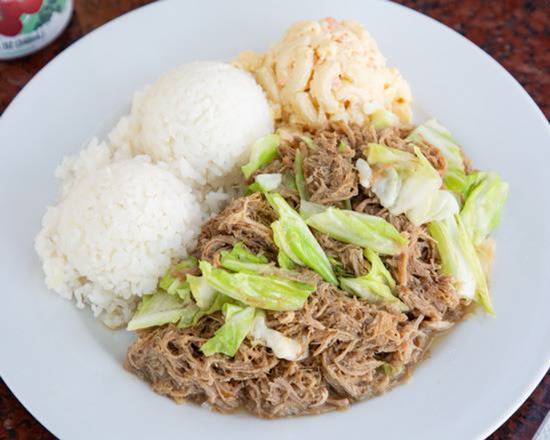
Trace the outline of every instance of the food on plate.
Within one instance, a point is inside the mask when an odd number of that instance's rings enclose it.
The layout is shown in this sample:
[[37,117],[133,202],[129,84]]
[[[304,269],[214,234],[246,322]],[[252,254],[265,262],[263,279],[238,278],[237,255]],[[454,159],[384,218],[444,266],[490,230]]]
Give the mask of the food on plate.
[[60,200],[46,214],[35,244],[50,288],[81,305],[87,304],[110,327],[124,326],[138,335],[128,350],[125,368],[150,384],[153,390],[178,402],[196,402],[222,412],[246,411],[265,418],[324,413],[385,392],[406,380],[426,354],[434,337],[466,318],[476,306],[494,315],[489,286],[495,244],[490,235],[498,223],[509,188],[497,173],[474,170],[449,130],[434,119],[412,126],[409,86],[395,69],[389,69],[373,38],[357,23],[328,19],[295,23],[280,42],[263,55],[242,53],[234,65],[210,62],[189,63],[170,72],[135,97],[131,113],[123,117],[104,142],[93,141],[79,155],[66,158],[56,173],[63,183]]
[[171,70],[146,89],[136,95],[130,117],[123,120],[121,128],[128,127],[129,132],[126,140],[134,154],[147,154],[155,160],[172,164],[179,169],[183,178],[196,185],[217,184],[227,181],[227,176],[247,159],[251,144],[259,138],[273,132],[273,118],[264,93],[251,75],[226,63],[216,62],[191,62]]
[[110,328],[126,325],[134,310],[137,298],[154,290],[159,277],[165,272],[174,257],[183,257],[198,233],[201,220],[219,209],[231,194],[239,166],[244,164],[256,140],[273,131],[273,121],[268,104],[263,92],[250,75],[226,63],[208,62],[193,62],[176,68],[144,91],[136,93],[132,113],[122,118],[103,143],[93,139],[85,150],[78,155],[66,158],[56,172],[62,183],[61,199],[44,217],[42,230],[36,240],[36,249],[42,261],[48,287],[67,298],[74,298],[78,307],[89,306]]
[[[459,192],[445,185],[447,138],[432,143],[415,135],[423,128],[399,124],[377,130],[373,124],[362,126],[337,122],[317,130],[291,132],[280,128],[277,153],[246,177],[248,195],[233,199],[223,211],[203,224],[189,275],[174,267],[165,276],[176,284],[163,282],[147,301],[164,301],[171,296],[169,307],[138,314],[140,333],[127,353],[126,368],[151,384],[152,389],[176,401],[206,404],[223,413],[243,408],[257,416],[269,418],[318,413],[345,408],[351,403],[386,392],[409,377],[416,364],[423,359],[434,337],[464,319],[476,304],[494,314],[488,290],[488,273],[491,262],[483,244],[496,225],[508,190],[497,175],[459,167],[466,183]],[[187,282],[189,287],[183,296],[178,289]],[[427,123],[445,130],[435,120]]]
[[275,114],[276,120],[308,127],[319,127],[327,122],[340,121],[362,124],[371,121],[390,118],[410,123],[412,117],[411,106],[412,97],[409,86],[397,69],[387,67],[386,60],[374,40],[362,25],[354,21],[338,21],[332,18],[317,21],[303,21],[292,24],[281,40],[264,53],[242,52],[234,63],[252,73],[266,92]]
[[42,260],[47,286],[65,298],[74,298],[79,308],[88,305],[109,327],[118,327],[125,324],[131,316],[137,299],[156,288],[158,278],[171,264],[173,258],[186,256],[187,248],[197,233],[201,218],[200,206],[188,187],[167,170],[153,163],[144,155],[94,168],[93,157],[82,157],[71,163],[65,162],[57,172],[64,182],[63,194],[57,205],[50,207],[43,219],[42,228],[36,240],[36,249]]

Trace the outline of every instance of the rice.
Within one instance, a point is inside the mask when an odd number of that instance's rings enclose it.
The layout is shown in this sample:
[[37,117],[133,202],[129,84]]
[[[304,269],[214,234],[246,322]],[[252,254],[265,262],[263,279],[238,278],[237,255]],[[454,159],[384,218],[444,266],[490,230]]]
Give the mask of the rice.
[[203,218],[200,206],[189,187],[162,166],[151,163],[150,157],[144,156],[115,160],[108,145],[93,140],[89,147],[76,157],[66,159],[56,172],[63,184],[61,198],[58,205],[48,208],[42,222],[42,229],[36,239],[36,251],[42,260],[47,286],[65,298],[74,298],[78,307],[89,304],[95,315],[100,317],[108,327],[119,327],[129,320],[139,297],[155,290],[159,278],[168,268],[174,258],[184,257],[193,244]]
[[201,191],[206,183],[213,188],[237,179],[236,169],[247,160],[251,144],[260,137],[273,132],[273,120],[267,100],[262,90],[251,75],[226,63],[214,62],[192,62],[181,66],[167,73],[145,90],[136,93],[130,115],[122,120],[111,135],[111,141],[117,148],[137,154],[146,154],[155,160],[165,162],[177,169],[182,179]]
[[120,327],[130,319],[140,296],[154,291],[159,279],[175,258],[184,257],[193,246],[201,224],[207,217],[218,212],[236,192],[235,184],[240,173],[239,166],[248,158],[250,146],[258,138],[273,131],[273,122],[268,103],[261,89],[250,75],[228,64],[213,62],[197,62],[184,65],[166,74],[151,86],[135,94],[131,114],[122,117],[103,143],[95,139],[78,155],[65,158],[55,173],[61,182],[60,200],[56,206],[48,208],[42,222],[42,229],[36,239],[35,246],[42,263],[47,286],[65,298],[75,299],[77,307],[89,305],[95,315],[110,327]]

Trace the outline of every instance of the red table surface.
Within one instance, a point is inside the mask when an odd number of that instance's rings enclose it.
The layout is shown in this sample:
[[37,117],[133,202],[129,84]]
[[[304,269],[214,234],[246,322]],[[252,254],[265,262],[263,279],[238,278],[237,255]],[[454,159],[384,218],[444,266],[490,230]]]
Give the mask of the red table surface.
[[[509,0],[489,1],[467,0],[398,0],[403,4],[430,16],[454,29],[475,43],[497,60],[523,85],[548,118],[550,114],[549,86],[550,58],[550,2],[546,0]],[[21,88],[49,61],[70,44],[93,29],[117,16],[149,2],[148,0],[75,0],[75,12],[67,29],[54,43],[39,52],[24,59],[0,63],[0,114],[4,110]],[[512,439],[531,439],[550,409],[550,372],[545,377],[525,403],[489,438],[493,440]],[[23,407],[0,378],[0,439],[30,439],[34,440],[55,438]]]

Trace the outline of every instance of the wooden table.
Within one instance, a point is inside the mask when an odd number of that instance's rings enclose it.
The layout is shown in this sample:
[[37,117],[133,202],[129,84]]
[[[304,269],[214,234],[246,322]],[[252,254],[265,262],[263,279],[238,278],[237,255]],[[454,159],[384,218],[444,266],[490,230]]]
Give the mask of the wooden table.
[[[550,3],[546,0],[500,0],[496,1],[462,0],[399,0],[404,4],[437,19],[464,35],[500,62],[526,89],[543,111],[548,119],[550,115],[550,100],[548,95],[550,78],[550,37],[547,29],[550,12]],[[24,59],[8,62],[0,62],[0,114],[34,74],[62,50],[80,37],[109,20],[132,9],[150,2],[146,0],[75,0],[75,12],[69,26],[55,42],[41,51]],[[491,436],[491,440],[514,439],[531,439],[550,408],[550,374],[548,373],[530,397],[512,417]],[[32,417],[0,379],[0,440],[6,439],[35,440],[55,438]]]

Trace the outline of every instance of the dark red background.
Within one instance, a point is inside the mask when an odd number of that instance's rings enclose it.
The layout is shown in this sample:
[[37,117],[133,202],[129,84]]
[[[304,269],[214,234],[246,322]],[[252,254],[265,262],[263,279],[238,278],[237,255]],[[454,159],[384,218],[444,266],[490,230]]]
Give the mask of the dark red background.
[[[484,0],[423,0],[419,1],[401,0],[399,2],[435,18],[464,35],[500,62],[526,89],[548,118],[550,114],[549,86],[550,56],[550,0]],[[41,51],[24,59],[0,63],[0,114],[18,92],[40,68],[66,47],[86,33],[115,17],[150,1],[146,0],[75,0],[75,12],[69,26],[55,42]],[[550,408],[550,373],[544,379],[530,397],[512,417],[491,436],[491,440],[514,439],[531,439]],[[17,400],[0,379],[0,439],[30,439],[34,440],[55,438],[34,419]]]

